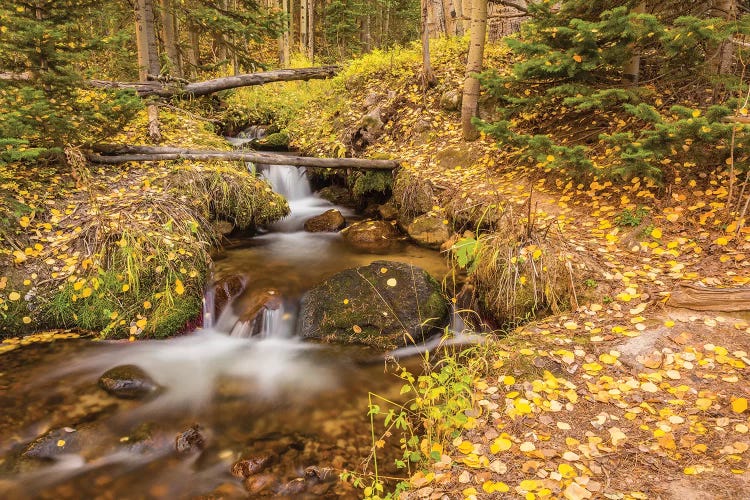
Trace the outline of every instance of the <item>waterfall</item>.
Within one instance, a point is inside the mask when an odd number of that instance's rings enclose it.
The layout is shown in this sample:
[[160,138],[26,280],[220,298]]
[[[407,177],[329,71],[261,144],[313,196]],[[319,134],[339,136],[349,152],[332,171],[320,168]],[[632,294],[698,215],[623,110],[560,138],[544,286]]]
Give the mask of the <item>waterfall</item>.
[[262,175],[271,185],[274,191],[282,195],[290,202],[304,199],[312,196],[312,190],[304,168],[300,168],[284,165],[275,165],[271,166],[264,166],[262,170]]

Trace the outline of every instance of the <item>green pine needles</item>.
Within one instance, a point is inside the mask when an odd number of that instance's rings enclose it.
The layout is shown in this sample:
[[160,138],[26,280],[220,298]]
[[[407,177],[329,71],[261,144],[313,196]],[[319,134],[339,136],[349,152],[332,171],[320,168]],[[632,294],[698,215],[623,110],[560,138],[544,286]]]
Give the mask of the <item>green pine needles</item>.
[[[515,57],[513,66],[503,74],[492,70],[481,75],[481,81],[501,108],[501,119],[495,123],[477,122],[480,129],[498,139],[501,146],[542,168],[559,171],[575,178],[591,174],[625,178],[645,176],[662,183],[671,182],[673,164],[722,166],[732,147],[737,151],[746,151],[748,138],[743,125],[726,121],[728,116],[747,112],[736,97],[743,87],[741,78],[733,74],[715,74],[713,60],[719,47],[735,34],[749,32],[748,18],[730,21],[709,17],[675,16],[676,8],[669,3],[645,4],[645,9],[635,9],[636,1],[613,7],[614,2],[568,0],[560,3],[548,2],[529,3],[530,20],[523,25],[520,35],[506,40]],[[738,51],[747,50],[737,44],[734,60],[740,60]],[[734,64],[738,76],[742,70]]]

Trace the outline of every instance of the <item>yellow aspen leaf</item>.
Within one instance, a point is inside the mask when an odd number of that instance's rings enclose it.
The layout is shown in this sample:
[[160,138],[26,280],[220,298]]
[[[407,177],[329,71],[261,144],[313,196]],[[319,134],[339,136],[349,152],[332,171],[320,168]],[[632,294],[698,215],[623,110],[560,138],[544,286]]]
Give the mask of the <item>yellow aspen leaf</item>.
[[679,218],[679,214],[675,213],[671,213],[667,215],[666,218],[669,222],[676,222]]
[[20,299],[20,295],[19,293],[14,291],[15,292],[11,292],[8,296],[8,299],[11,301],[17,301]]
[[692,116],[695,118],[699,117],[701,115],[701,111],[697,109],[692,111]]
[[617,360],[617,357],[610,354],[604,353],[599,356],[599,360],[603,363],[610,365],[614,364]]
[[57,447],[61,447],[65,446],[66,442],[66,441],[61,439],[57,441]]
[[731,405],[733,412],[740,414],[746,411],[748,407],[748,402],[747,398],[742,397],[736,398],[732,400]]
[[464,440],[457,448],[457,449],[460,453],[467,454],[471,453],[473,451],[474,447],[473,443],[470,443],[472,442]]
[[353,331],[358,334],[361,333],[362,333],[362,328],[358,325],[353,325],[352,328]]
[[577,54],[573,56],[573,58],[577,63],[581,63],[583,59],[580,55]]
[[147,319],[145,318],[143,318],[137,321],[136,322],[136,326],[139,328],[143,328],[145,327],[147,323]]
[[513,376],[507,375],[503,377],[502,381],[504,385],[509,386],[514,384],[515,383],[515,379]]
[[145,301],[143,304],[144,309],[150,309],[152,306],[151,302],[149,301]]
[[719,237],[713,242],[716,244],[720,246],[725,246],[727,245],[729,240],[725,237]]
[[592,493],[582,486],[575,482],[573,482],[567,486],[563,493],[565,500],[581,500],[588,499],[592,497]]
[[26,316],[25,315],[22,319],[22,321],[24,324],[28,324],[32,321],[30,317]]
[[395,278],[391,278],[387,280],[386,284],[391,287],[395,287],[397,285],[397,281]]
[[569,321],[563,324],[563,326],[568,330],[574,330],[578,328],[578,324],[576,322],[572,321]]
[[175,286],[174,290],[177,295],[182,295],[185,291],[184,285],[180,279],[176,279],[175,282]]
[[497,437],[490,446],[491,453],[496,454],[503,451],[506,451],[512,447],[512,443],[509,439],[502,437]]
[[92,295],[93,291],[92,288],[88,287],[87,287],[82,290],[81,295],[82,298],[86,298]]
[[533,260],[537,260],[541,257],[542,253],[542,250],[540,249],[536,249],[532,254],[532,256]]
[[651,232],[651,236],[656,239],[661,239],[662,235],[663,234],[661,229],[659,228],[654,228]]
[[524,480],[519,484],[519,488],[522,490],[529,491],[533,491],[539,488],[539,484],[537,480],[526,479],[528,480]]
[[130,285],[128,284],[123,284],[122,286],[122,290],[123,292],[127,292],[130,288]]

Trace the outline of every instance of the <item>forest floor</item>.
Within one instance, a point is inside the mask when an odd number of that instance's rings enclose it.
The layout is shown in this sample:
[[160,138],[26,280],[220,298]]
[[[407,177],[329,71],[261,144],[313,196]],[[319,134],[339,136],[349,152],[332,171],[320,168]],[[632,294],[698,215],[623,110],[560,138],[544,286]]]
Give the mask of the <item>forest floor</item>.
[[[294,144],[309,152],[332,155],[347,143],[345,137],[330,132],[332,125],[351,132],[379,95],[392,105],[381,136],[359,154],[366,157],[389,156],[399,158],[408,172],[436,188],[434,214],[456,222],[464,214],[487,215],[488,211],[512,209],[546,231],[559,231],[573,262],[592,262],[598,277],[579,284],[578,308],[526,323],[476,353],[485,357],[487,368],[474,376],[468,420],[443,442],[423,440],[421,447],[428,465],[408,478],[409,491],[400,498],[517,498],[739,498],[746,498],[750,489],[750,384],[750,312],[693,311],[670,306],[669,297],[684,284],[723,288],[740,287],[750,282],[750,230],[727,218],[730,177],[729,168],[715,168],[712,173],[678,172],[668,191],[644,179],[615,180],[591,179],[577,184],[539,167],[508,160],[489,137],[467,144],[461,137],[458,112],[443,109],[440,94],[461,80],[460,59],[447,47],[438,47],[435,65],[439,86],[424,93],[417,86],[418,61],[388,62],[385,72],[378,73],[377,62],[369,61],[370,74],[347,80],[345,103],[309,104],[303,119],[290,125]],[[436,423],[425,418],[414,425],[426,436]],[[503,50],[490,47],[489,64],[504,58]]]

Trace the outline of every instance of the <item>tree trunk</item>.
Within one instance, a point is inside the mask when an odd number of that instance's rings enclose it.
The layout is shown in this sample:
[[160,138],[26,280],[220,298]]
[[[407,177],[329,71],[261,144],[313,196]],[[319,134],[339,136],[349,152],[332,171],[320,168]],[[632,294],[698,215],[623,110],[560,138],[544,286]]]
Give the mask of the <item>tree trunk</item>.
[[169,74],[178,77],[182,77],[181,61],[177,44],[177,36],[176,19],[172,7],[172,0],[160,0],[160,12],[162,28],[162,37],[165,51],[169,61]]
[[301,54],[307,54],[308,34],[308,29],[309,27],[307,17],[307,0],[300,0],[300,12],[299,35],[299,50]]
[[119,82],[92,80],[86,82],[88,86],[96,88],[125,89],[133,89],[142,97],[156,96],[161,97],[184,96],[199,96],[211,94],[219,91],[246,86],[260,85],[273,82],[284,81],[319,79],[329,78],[335,75],[339,68],[335,65],[309,68],[285,69],[225,77],[202,82],[190,83],[184,86],[173,83],[164,83],[160,81],[134,82]]
[[315,0],[308,0],[309,2],[307,11],[308,17],[308,28],[307,32],[308,36],[307,51],[307,56],[311,64],[314,60],[315,38]]
[[464,21],[463,16],[464,18],[463,5],[463,0],[452,0],[453,5],[456,16],[456,35],[463,36],[465,32]]
[[[153,0],[136,0],[135,5],[136,39],[138,50],[139,78],[142,82],[146,82],[153,76],[158,76],[160,72],[160,66],[158,56],[155,30]],[[158,118],[158,108],[152,104],[147,107],[149,137],[156,142],[161,140],[160,128]]]
[[314,158],[262,152],[244,151],[198,150],[172,147],[128,146],[105,145],[94,146],[94,150],[104,154],[92,154],[88,155],[89,160],[95,163],[106,164],[119,164],[134,161],[158,161],[183,159],[203,161],[214,160],[247,161],[262,164],[292,165],[302,167],[316,167],[340,169],[377,170],[392,170],[399,167],[399,162],[394,160],[374,160],[351,158]]
[[422,77],[423,81],[423,87],[426,88],[432,86],[436,81],[431,64],[429,42],[430,38],[428,22],[428,3],[432,0],[421,0],[421,31],[422,49],[423,71]]
[[[724,75],[730,73],[733,65],[734,49],[732,42],[728,40],[724,40],[723,42],[709,51],[710,65],[713,74],[718,75]],[[737,15],[737,4],[736,0],[714,0],[711,10],[711,16],[725,19],[729,21],[736,19]]]
[[431,33],[433,37],[438,37],[446,34],[446,18],[444,9],[443,0],[430,0],[430,14],[433,21],[433,29]]
[[469,51],[463,92],[461,117],[463,137],[466,140],[474,140],[479,136],[479,132],[472,123],[472,118],[477,116],[480,85],[475,75],[482,71],[483,54],[486,35],[487,13],[487,0],[473,0]]
[[188,39],[189,43],[188,58],[188,62],[191,67],[191,73],[194,77],[198,75],[198,69],[201,65],[200,50],[200,35],[197,24],[191,21],[189,25]]
[[450,36],[455,36],[457,33],[457,27],[458,21],[456,13],[455,7],[452,0],[442,0],[443,6],[443,10],[445,18],[446,34]]
[[283,26],[283,31],[279,37],[279,50],[280,64],[283,69],[289,66],[290,57],[289,22],[289,0],[277,0],[277,4],[284,17]]
[[[639,84],[640,68],[640,53],[633,52],[630,59],[625,64],[623,70],[623,83],[627,86],[635,86]],[[641,2],[632,10],[632,14],[641,14],[645,13],[645,3]],[[630,47],[632,51],[634,49],[632,43]]]
[[370,15],[363,16],[361,21],[360,40],[365,52],[367,53],[371,52],[372,48],[372,42],[370,20]]

